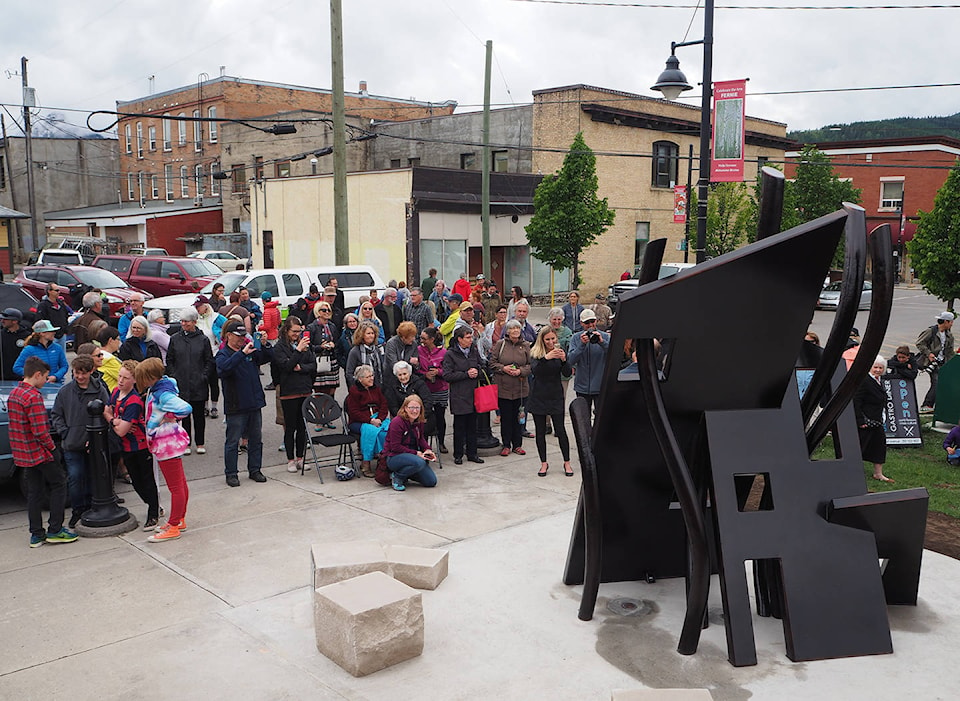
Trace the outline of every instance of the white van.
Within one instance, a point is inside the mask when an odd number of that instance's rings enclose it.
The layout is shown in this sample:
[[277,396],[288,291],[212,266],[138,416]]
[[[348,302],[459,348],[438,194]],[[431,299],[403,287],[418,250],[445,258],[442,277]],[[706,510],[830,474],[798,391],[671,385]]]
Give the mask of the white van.
[[[223,283],[225,297],[242,286],[249,290],[251,299],[259,303],[261,292],[268,291],[283,309],[308,293],[311,284],[316,284],[321,292],[330,277],[337,277],[339,291],[343,291],[347,311],[358,306],[360,296],[368,294],[372,288],[382,292],[385,287],[383,280],[372,267],[364,265],[348,265],[282,269],[268,269],[228,272],[203,288],[199,293],[208,296],[216,283]],[[152,299],[144,305],[147,309],[164,309],[168,323],[179,321],[180,310],[193,305],[197,294],[180,294]]]

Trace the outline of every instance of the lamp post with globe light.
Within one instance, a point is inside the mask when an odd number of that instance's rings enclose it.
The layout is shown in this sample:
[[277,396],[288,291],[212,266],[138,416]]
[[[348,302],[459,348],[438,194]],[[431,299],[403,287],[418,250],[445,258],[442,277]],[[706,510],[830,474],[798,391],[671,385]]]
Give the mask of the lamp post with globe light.
[[712,90],[712,64],[714,12],[714,0],[704,0],[704,38],[700,40],[679,43],[671,42],[671,54],[666,62],[666,68],[660,75],[655,85],[651,89],[660,91],[666,100],[674,100],[683,92],[692,88],[679,66],[679,61],[675,55],[675,48],[703,44],[703,54],[700,141],[696,251],[696,262],[700,263],[705,261],[707,224],[707,204],[710,169],[710,121]]

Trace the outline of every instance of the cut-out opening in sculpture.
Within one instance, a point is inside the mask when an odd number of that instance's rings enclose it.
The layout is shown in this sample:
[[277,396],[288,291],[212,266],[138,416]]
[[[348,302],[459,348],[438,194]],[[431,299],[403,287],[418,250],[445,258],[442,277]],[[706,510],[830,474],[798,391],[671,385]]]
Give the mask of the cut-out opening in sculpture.
[[743,512],[772,511],[774,507],[772,493],[770,486],[770,473],[743,473],[733,475],[734,479],[738,511]]
[[[634,382],[639,380],[639,368],[636,351],[639,344],[649,342],[651,339],[631,339],[624,349],[624,357],[629,358],[630,362],[620,369],[617,376],[618,382]],[[675,346],[676,339],[653,339],[656,358],[659,381],[664,382],[668,379],[670,365],[672,358],[672,352]]]

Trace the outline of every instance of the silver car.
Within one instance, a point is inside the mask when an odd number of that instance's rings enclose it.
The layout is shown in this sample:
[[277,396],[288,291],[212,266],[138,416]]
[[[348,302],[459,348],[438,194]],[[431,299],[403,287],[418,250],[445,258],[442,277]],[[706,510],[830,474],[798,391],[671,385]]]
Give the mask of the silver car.
[[[842,282],[834,282],[825,286],[821,292],[817,304],[818,309],[837,311],[842,286]],[[858,307],[859,310],[870,310],[872,299],[872,283],[868,281],[864,281]]]

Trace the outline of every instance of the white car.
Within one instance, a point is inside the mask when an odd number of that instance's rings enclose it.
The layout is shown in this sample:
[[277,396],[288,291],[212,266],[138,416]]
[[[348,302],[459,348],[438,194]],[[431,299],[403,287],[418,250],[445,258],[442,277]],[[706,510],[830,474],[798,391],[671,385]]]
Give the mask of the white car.
[[249,265],[249,261],[238,257],[230,251],[222,250],[205,250],[192,253],[188,257],[205,259],[218,267],[225,272],[230,272],[239,269],[243,270],[247,269]]

